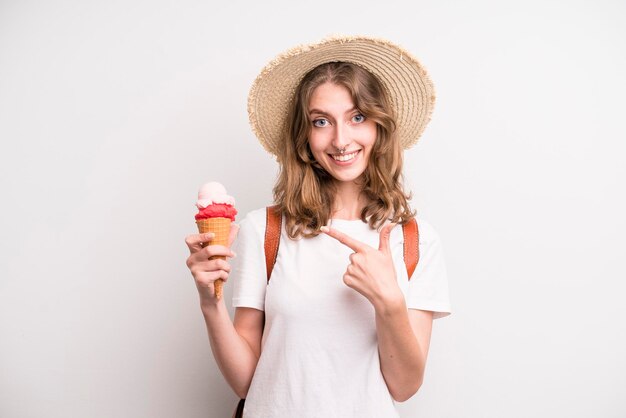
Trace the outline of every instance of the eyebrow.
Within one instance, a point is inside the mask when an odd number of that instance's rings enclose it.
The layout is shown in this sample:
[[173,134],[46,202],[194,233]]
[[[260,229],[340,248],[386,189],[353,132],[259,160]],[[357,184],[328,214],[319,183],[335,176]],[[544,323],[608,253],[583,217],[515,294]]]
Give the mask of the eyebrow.
[[[330,114],[326,112],[319,109],[314,108],[309,110],[309,114],[317,113],[323,115],[328,115]],[[349,113],[359,110],[355,107],[354,107],[345,112],[345,113]]]

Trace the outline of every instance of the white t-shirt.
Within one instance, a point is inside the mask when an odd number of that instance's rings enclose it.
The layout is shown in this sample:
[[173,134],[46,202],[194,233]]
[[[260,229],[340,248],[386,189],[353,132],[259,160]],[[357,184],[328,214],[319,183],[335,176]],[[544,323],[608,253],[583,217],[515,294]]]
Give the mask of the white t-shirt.
[[[265,208],[251,211],[240,224],[240,230],[233,249],[238,255],[232,261],[230,279],[234,283],[233,306],[254,308],[265,311],[265,326],[262,341],[262,351],[245,403],[244,418],[344,418],[349,417],[370,418],[390,418],[399,416],[380,369],[374,307],[366,298],[342,282],[352,250],[324,233],[316,237],[292,240],[287,236],[283,222],[278,254],[270,281],[267,285],[264,246],[266,215]],[[447,279],[442,249],[438,234],[429,223],[417,217],[420,258],[412,278],[409,282],[403,256],[403,241],[402,226],[392,229],[390,241],[398,282],[404,295],[408,308],[434,311],[434,317],[439,318],[450,314]],[[331,226],[377,249],[380,234],[361,221],[331,220]]]

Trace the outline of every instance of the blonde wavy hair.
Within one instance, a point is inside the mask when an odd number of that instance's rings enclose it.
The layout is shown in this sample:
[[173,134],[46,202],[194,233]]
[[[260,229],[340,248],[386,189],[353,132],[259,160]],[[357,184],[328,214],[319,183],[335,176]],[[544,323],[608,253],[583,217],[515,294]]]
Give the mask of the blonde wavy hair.
[[360,219],[377,231],[388,220],[403,225],[415,216],[408,203],[413,195],[404,193],[402,182],[403,154],[399,142],[394,135],[396,125],[391,104],[382,85],[371,73],[356,65],[345,62],[333,62],[320,65],[312,70],[303,78],[296,91],[293,104],[290,109],[282,140],[283,146],[278,153],[279,172],[277,181],[273,189],[274,200],[280,209],[286,221],[286,229],[290,238],[296,239],[302,236],[306,238],[319,235],[321,226],[327,225],[330,218],[336,191],[334,180],[315,160],[308,143],[308,137],[312,127],[312,121],[309,116],[309,101],[315,89],[327,81],[347,88],[357,109],[366,117],[376,122],[377,136],[366,168],[362,176],[362,192],[368,202],[361,212]]

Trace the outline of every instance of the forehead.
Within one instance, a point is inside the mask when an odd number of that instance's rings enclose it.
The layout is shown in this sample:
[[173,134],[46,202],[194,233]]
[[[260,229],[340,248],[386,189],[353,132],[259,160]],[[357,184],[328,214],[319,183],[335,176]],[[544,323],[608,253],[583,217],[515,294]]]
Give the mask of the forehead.
[[348,89],[344,86],[328,82],[326,82],[316,87],[313,91],[309,101],[309,109],[314,110],[321,110],[329,112],[342,112],[354,109],[354,103],[351,95]]

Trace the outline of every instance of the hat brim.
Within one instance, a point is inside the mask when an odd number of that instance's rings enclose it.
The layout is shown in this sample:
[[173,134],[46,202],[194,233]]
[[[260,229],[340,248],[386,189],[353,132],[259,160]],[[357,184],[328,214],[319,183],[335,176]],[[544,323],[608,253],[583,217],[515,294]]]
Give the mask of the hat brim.
[[248,98],[248,111],[250,124],[259,141],[268,152],[278,155],[282,134],[297,87],[305,75],[314,68],[324,63],[340,61],[353,63],[369,71],[382,83],[390,98],[397,124],[396,136],[404,150],[415,144],[430,120],[436,98],[433,84],[426,70],[415,57],[397,45],[385,40],[364,36],[334,36],[312,44],[297,46],[282,53],[264,67],[253,83]]

